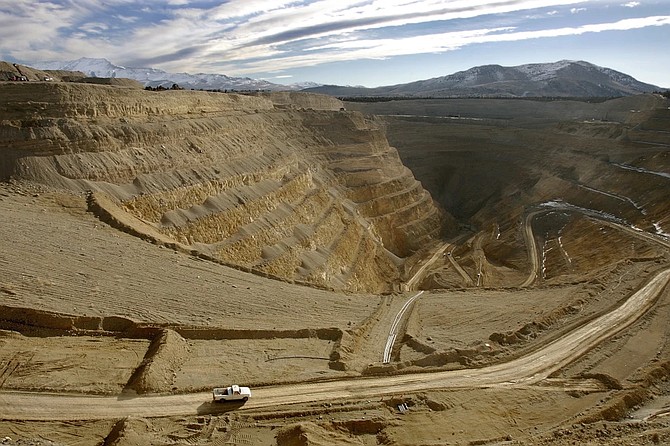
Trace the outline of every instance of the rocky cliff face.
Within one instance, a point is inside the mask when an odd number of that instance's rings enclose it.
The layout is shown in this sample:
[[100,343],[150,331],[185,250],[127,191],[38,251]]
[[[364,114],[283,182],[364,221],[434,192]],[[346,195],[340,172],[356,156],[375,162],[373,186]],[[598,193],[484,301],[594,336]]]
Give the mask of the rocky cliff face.
[[236,267],[284,280],[348,291],[385,292],[398,287],[403,278],[404,265],[419,251],[429,246],[448,228],[449,216],[441,212],[408,169],[404,167],[379,126],[358,113],[343,111],[341,102],[324,96],[295,94],[251,96],[189,91],[153,92],[112,86],[30,82],[0,83],[0,179],[15,177],[77,192],[92,191],[105,194],[134,221],[140,222],[174,241]]

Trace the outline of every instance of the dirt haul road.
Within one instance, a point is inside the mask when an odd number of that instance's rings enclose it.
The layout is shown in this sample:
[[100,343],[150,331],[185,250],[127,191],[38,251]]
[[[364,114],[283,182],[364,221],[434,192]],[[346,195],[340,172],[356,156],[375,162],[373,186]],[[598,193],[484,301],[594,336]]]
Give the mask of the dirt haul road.
[[[530,354],[511,361],[479,369],[413,374],[380,378],[359,379],[261,388],[255,390],[252,399],[243,406],[235,409],[242,410],[309,402],[328,401],[341,398],[370,399],[386,395],[396,395],[432,389],[454,388],[521,387],[535,384],[582,355],[600,342],[630,325],[650,308],[665,289],[670,279],[670,268],[658,273],[620,306]],[[81,420],[118,418],[127,416],[148,417],[204,414],[226,410],[220,405],[213,404],[209,393],[130,398],[124,397],[67,396],[30,393],[0,393],[0,417],[5,419],[28,420]]]
[[529,263],[531,268],[528,278],[519,286],[523,288],[531,286],[538,276],[540,267],[539,263],[537,246],[535,240],[532,230],[532,220],[535,216],[545,211],[536,211],[528,214],[523,221],[523,231],[527,246]]

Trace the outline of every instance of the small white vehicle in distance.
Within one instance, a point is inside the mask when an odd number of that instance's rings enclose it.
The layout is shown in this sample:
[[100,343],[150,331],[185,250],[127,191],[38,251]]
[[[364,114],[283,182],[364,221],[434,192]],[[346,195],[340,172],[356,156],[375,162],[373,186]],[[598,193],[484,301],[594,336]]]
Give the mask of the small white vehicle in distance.
[[231,385],[230,387],[224,387],[214,388],[212,392],[214,402],[239,401],[247,401],[251,395],[251,391],[249,387],[244,387],[236,385]]

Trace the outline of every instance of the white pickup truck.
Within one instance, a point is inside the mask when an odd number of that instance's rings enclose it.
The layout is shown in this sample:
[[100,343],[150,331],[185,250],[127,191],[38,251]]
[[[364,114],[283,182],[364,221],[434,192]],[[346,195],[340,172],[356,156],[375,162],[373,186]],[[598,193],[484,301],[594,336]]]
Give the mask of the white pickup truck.
[[247,401],[251,395],[251,391],[249,387],[243,387],[236,385],[232,385],[227,387],[214,388],[212,392],[214,402],[237,401]]

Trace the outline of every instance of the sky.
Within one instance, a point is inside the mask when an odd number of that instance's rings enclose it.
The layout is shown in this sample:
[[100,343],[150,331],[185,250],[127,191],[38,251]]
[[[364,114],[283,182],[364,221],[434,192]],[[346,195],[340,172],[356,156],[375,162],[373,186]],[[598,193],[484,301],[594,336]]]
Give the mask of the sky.
[[567,60],[582,60],[628,74],[643,82],[667,88],[670,83],[670,0],[302,0],[237,0],[221,1],[199,0],[59,0],[45,1],[23,0],[0,0],[0,59],[30,65],[30,61],[68,61],[83,57],[104,58],[115,64],[135,68],[158,68],[169,72],[212,73],[260,79],[282,84],[311,81],[323,84],[375,86],[392,85],[447,75],[481,65],[496,64],[506,66]]

